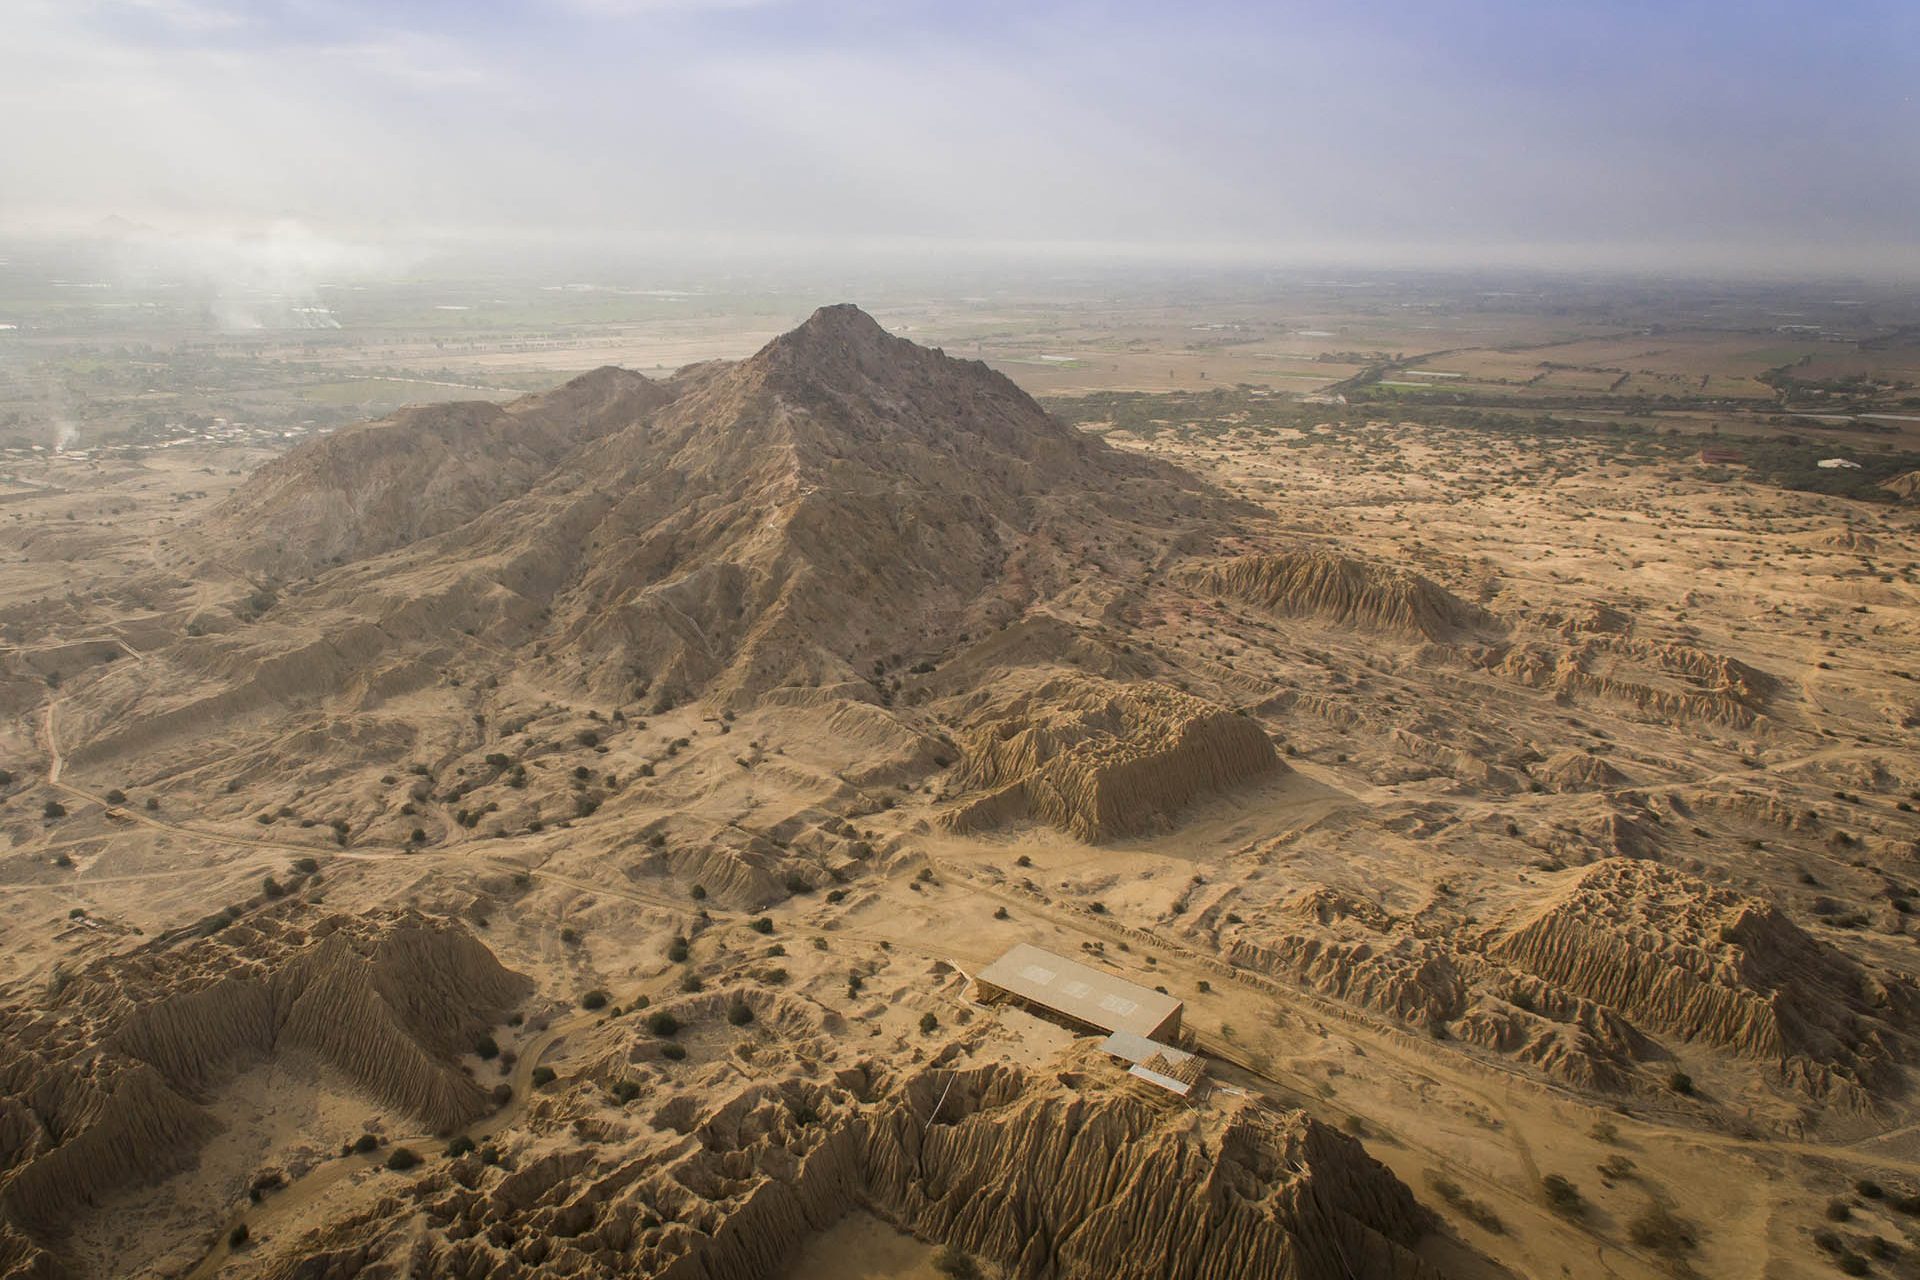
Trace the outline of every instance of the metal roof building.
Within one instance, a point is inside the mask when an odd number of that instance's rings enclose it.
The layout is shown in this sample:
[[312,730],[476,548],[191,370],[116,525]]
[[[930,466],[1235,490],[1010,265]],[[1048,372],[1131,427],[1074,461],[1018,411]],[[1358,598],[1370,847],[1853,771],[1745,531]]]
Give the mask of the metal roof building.
[[1010,999],[1087,1033],[1129,1032],[1153,1040],[1167,1040],[1178,1034],[1183,1004],[1174,997],[1139,986],[1113,974],[1026,944],[1018,944],[976,976],[976,986],[982,1001]]

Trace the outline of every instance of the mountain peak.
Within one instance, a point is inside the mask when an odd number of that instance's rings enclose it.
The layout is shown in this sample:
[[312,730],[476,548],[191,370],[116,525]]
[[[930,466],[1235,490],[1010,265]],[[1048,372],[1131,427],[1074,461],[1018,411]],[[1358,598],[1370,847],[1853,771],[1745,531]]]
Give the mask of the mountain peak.
[[818,307],[810,317],[787,336],[798,336],[802,335],[848,339],[867,339],[889,336],[883,326],[855,303],[843,302]]
[[849,362],[863,366],[877,357],[907,356],[914,350],[912,343],[889,334],[873,317],[852,303],[840,303],[819,307],[804,323],[772,340],[754,359],[778,365],[787,362],[819,372],[827,366]]

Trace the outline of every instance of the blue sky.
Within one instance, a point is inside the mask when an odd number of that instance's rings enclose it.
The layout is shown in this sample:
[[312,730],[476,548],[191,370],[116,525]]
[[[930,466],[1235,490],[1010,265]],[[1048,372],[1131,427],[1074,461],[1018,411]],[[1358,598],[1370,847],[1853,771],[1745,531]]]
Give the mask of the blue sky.
[[1920,255],[1920,4],[1910,0],[1616,2],[958,4],[865,0],[491,0],[380,4],[351,0],[8,0],[0,68],[0,228],[84,227],[111,213],[166,228],[222,234],[279,222],[350,242],[503,237],[799,253],[829,248],[1134,254],[1143,257],[1740,265],[1913,269]]

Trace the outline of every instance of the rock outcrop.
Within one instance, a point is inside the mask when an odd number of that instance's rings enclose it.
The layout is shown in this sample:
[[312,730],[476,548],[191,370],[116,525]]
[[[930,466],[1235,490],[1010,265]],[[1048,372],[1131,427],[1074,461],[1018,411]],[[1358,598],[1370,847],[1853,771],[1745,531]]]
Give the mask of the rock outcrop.
[[1270,739],[1254,720],[1197,697],[1154,682],[1121,683],[1087,676],[1052,679],[1002,705],[962,739],[961,785],[977,793],[943,816],[950,829],[969,832],[1025,819],[1041,821],[1092,843],[1168,826],[1183,809],[1208,794],[1285,770]]

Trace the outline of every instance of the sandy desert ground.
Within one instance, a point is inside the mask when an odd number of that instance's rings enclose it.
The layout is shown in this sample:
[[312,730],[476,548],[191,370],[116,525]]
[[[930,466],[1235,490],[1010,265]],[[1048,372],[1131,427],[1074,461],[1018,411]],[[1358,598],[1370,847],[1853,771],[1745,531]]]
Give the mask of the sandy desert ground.
[[[1046,435],[1013,385],[980,367],[908,355],[857,321],[831,315],[739,366],[707,364],[655,385],[595,373],[527,409],[449,412],[331,453],[196,449],[22,465],[0,511],[0,833],[0,1208],[7,1275],[936,1275],[960,1253],[987,1275],[1759,1276],[1920,1275],[1920,1116],[1913,1095],[1920,848],[1920,513],[1703,474],[1697,458],[1628,456],[1592,436],[1479,432],[1412,420]],[[1177,996],[1216,1089],[1191,1105],[1154,1094],[1058,1025],[971,1000],[968,977],[1019,941],[1081,958]]]

